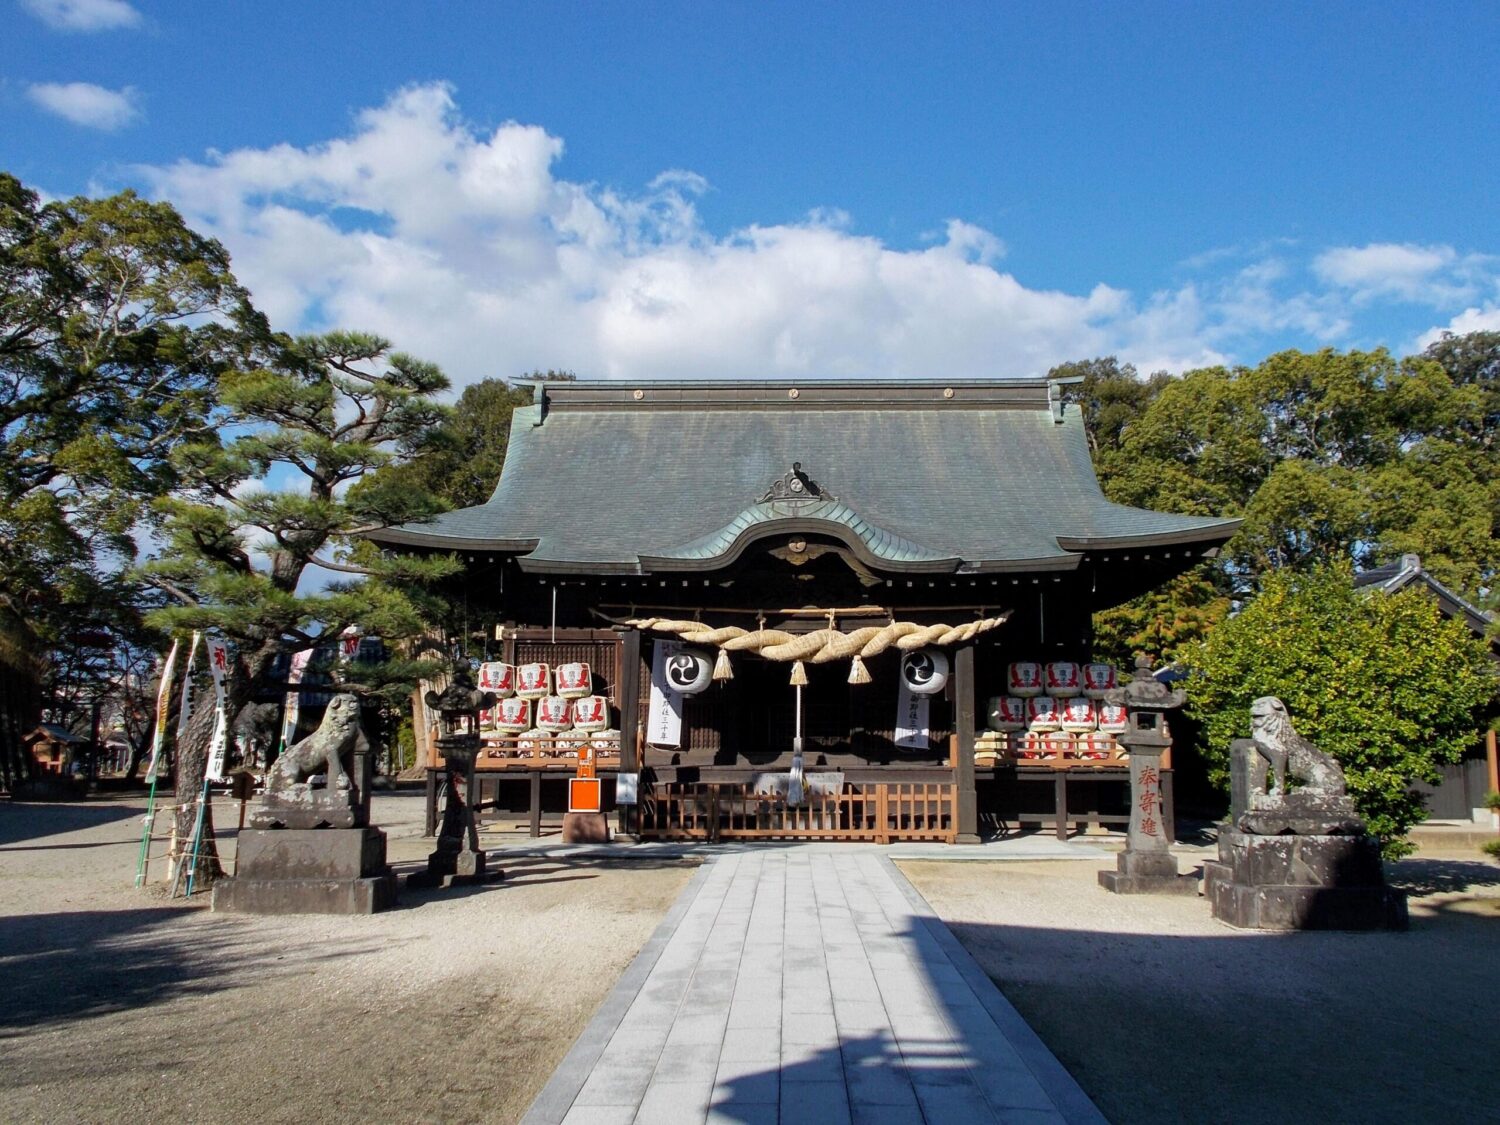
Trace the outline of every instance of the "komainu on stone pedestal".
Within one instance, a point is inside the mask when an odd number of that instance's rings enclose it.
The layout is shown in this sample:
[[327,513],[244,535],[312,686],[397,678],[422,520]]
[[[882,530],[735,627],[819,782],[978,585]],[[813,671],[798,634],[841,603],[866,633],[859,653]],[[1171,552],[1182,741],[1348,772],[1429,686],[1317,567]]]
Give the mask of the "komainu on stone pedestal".
[[1385,885],[1378,841],[1368,834],[1347,793],[1346,779],[1338,762],[1296,733],[1284,702],[1274,697],[1261,697],[1251,705],[1251,737],[1231,743],[1231,814],[1220,832],[1218,861],[1204,864],[1204,890],[1216,918],[1236,927],[1280,930],[1303,929],[1405,929],[1407,922],[1405,895]]
[[[395,905],[397,888],[395,874],[386,862],[386,836],[377,828],[368,827],[363,796],[344,763],[345,757],[368,750],[361,730],[359,702],[352,694],[335,695],[316,733],[288,748],[272,769],[260,807],[251,815],[251,828],[239,834],[235,877],[218,881],[212,890],[214,911],[265,914],[316,913],[337,914],[371,913]],[[314,789],[307,779],[316,772],[326,773],[326,789]]]
[[[250,815],[251,827],[300,829],[361,827],[364,823],[363,804],[343,760],[361,748],[365,737],[361,728],[359,701],[351,694],[340,694],[333,697],[317,731],[288,748],[277,760],[269,774],[260,806]],[[325,788],[315,790],[307,779],[320,771],[326,776]]]

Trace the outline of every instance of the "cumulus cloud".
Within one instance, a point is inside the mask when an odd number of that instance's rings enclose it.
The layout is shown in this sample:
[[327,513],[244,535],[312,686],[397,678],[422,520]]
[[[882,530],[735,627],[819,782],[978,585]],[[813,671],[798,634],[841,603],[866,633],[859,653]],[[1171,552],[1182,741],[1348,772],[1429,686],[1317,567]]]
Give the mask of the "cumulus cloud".
[[30,85],[27,90],[28,97],[41,108],[80,126],[112,131],[131,123],[140,117],[136,92],[130,86],[116,91],[89,83],[74,82],[70,83],[42,83]]
[[1461,335],[1477,332],[1500,332],[1500,305],[1493,305],[1483,308],[1471,307],[1452,318],[1446,325],[1434,327],[1417,339],[1417,350],[1424,349],[1441,338],[1446,333]]
[[108,30],[136,26],[141,22],[141,14],[125,0],[22,0],[22,6],[49,26],[58,30],[87,32]]
[[461,118],[450,86],[432,84],[407,88],[357,116],[348,134],[317,145],[243,149],[141,170],[154,190],[231,248],[237,273],[277,325],[300,331],[341,325],[380,331],[403,348],[440,362],[458,383],[552,367],[612,378],[825,376],[962,377],[1035,375],[1064,360],[1114,353],[1148,371],[1222,362],[1248,337],[1282,328],[1332,340],[1346,327],[1343,296],[1303,292],[1274,261],[1253,263],[1237,273],[1139,296],[1101,282],[1082,294],[1029,287],[999,266],[1007,249],[998,235],[955,217],[919,249],[897,249],[857,232],[853,218],[836,207],[818,209],[797,222],[749,226],[722,235],[706,229],[696,207],[708,183],[691,170],[669,169],[635,192],[563,179],[564,142],[538,126],[509,122],[482,132]]

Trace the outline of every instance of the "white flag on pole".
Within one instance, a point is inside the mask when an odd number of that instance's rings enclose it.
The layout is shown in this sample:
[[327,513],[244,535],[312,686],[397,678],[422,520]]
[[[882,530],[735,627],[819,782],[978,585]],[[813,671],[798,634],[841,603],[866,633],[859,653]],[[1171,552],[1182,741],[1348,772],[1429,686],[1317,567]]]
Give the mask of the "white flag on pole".
[[225,686],[229,670],[228,644],[220,638],[207,637],[206,642],[216,699],[216,719],[205,778],[211,781],[222,781],[228,742],[227,696]]
[[156,777],[165,740],[165,730],[170,712],[171,689],[175,666],[180,646],[180,640],[175,638],[163,667],[158,693],[155,728],[153,734],[152,750],[145,776],[148,780]]

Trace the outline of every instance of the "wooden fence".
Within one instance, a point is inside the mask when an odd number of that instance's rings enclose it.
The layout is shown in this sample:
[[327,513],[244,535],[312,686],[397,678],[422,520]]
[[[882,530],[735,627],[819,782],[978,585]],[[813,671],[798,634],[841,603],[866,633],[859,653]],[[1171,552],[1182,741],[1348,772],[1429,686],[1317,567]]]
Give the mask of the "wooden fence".
[[783,796],[755,793],[744,783],[668,783],[656,785],[652,794],[642,794],[639,831],[644,838],[709,840],[736,839],[819,839],[887,843],[898,840],[920,840],[953,843],[956,835],[956,787],[950,783],[845,783],[838,793],[808,792],[802,805],[789,806]]

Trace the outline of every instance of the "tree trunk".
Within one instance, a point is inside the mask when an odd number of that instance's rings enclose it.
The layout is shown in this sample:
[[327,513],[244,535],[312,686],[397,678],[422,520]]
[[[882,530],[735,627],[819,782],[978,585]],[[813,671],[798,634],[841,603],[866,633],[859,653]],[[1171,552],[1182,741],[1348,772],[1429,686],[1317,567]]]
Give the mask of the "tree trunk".
[[[216,716],[212,688],[200,696],[177,750],[175,828],[182,865],[189,863],[200,798],[208,798],[203,784]],[[192,872],[194,890],[209,888],[224,873],[219,861],[214,834],[212,804],[206,801],[195,867]],[[184,867],[180,884],[185,888],[189,871]]]

